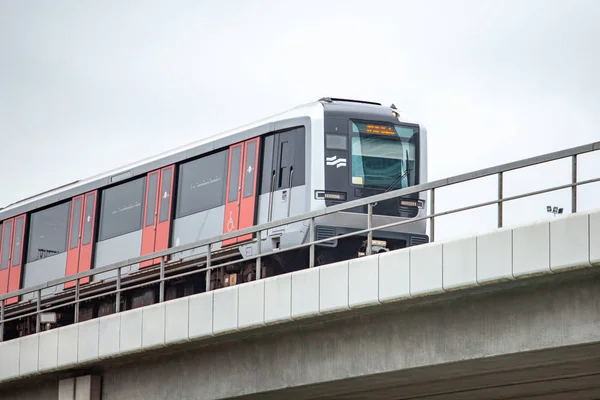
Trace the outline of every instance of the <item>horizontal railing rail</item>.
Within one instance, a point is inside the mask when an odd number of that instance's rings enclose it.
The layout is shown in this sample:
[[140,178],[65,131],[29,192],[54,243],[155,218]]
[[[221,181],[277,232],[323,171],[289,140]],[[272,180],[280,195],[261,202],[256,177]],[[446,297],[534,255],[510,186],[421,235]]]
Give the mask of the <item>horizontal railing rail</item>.
[[[97,298],[116,294],[116,312],[120,312],[119,305],[120,293],[144,286],[159,284],[159,302],[164,301],[164,283],[169,280],[200,273],[206,273],[207,291],[210,284],[210,270],[241,262],[237,259],[212,265],[211,258],[218,252],[225,249],[213,250],[212,245],[233,238],[256,233],[257,254],[243,258],[244,262],[256,260],[256,279],[260,279],[260,263],[263,257],[309,247],[309,267],[314,267],[315,245],[352,236],[367,234],[367,245],[366,254],[371,254],[373,231],[409,224],[424,220],[430,220],[430,241],[435,242],[435,218],[460,212],[497,204],[498,208],[498,228],[503,226],[503,204],[509,201],[559,190],[571,188],[571,212],[577,212],[577,187],[600,181],[600,178],[577,181],[577,156],[583,154],[600,150],[600,141],[589,144],[479,170],[407,188],[387,192],[290,217],[258,225],[145,255],[46,282],[42,284],[0,295],[0,341],[2,337],[5,323],[37,314],[36,332],[40,330],[39,314],[75,304],[75,322],[77,322],[79,303]],[[563,159],[572,157],[572,179],[570,183],[508,197],[503,197],[503,173]],[[435,191],[441,188],[491,176],[498,175],[498,194],[497,199],[441,212],[435,213]],[[383,225],[373,226],[373,205],[378,202],[430,191],[429,214],[419,217],[397,221]],[[367,206],[367,228],[319,240],[315,240],[315,220],[321,217],[353,209]],[[310,221],[308,242],[293,246],[261,252],[261,233],[277,227],[303,222]],[[145,280],[141,283],[122,287],[122,268],[132,266],[149,260],[161,258],[160,268],[153,267],[155,275],[158,269],[159,279]],[[196,255],[192,261],[197,268],[178,274],[173,274],[173,270],[166,271],[166,264],[163,258],[203,247],[207,247],[207,253]],[[89,293],[85,296],[80,296],[81,286],[78,280],[113,271],[117,272],[115,290],[96,289],[97,294]],[[62,302],[53,306],[41,308],[42,291],[74,281],[76,282],[73,301]],[[6,318],[6,300],[29,294],[36,294],[37,307],[35,311],[16,315]],[[240,244],[244,246],[252,243],[251,241]],[[181,262],[182,258],[173,261]]]

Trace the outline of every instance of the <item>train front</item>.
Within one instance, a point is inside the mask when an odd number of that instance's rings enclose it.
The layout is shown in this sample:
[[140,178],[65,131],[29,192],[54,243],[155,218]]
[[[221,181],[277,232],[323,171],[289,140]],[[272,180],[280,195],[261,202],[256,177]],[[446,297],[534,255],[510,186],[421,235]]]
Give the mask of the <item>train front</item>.
[[[426,130],[417,123],[403,122],[395,109],[374,103],[333,100],[324,101],[324,156],[323,165],[325,190],[315,190],[315,199],[324,201],[326,207],[420,184],[426,182]],[[426,193],[419,193],[377,203],[373,208],[373,227],[399,221],[411,220],[426,214]],[[373,232],[373,252],[379,252],[393,250],[428,242],[425,220],[421,220]],[[366,228],[367,205],[317,219],[316,224],[316,236],[318,240]],[[366,234],[326,242],[320,245],[317,254],[317,264],[324,264],[363,255],[365,251]]]

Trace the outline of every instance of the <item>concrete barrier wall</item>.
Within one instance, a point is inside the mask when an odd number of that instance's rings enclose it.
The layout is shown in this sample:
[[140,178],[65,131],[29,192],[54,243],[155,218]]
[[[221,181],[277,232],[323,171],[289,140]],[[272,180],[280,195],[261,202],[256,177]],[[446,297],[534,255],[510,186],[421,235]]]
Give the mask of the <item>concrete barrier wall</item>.
[[496,230],[479,236],[429,244],[310,269],[188,297],[108,316],[5,342],[0,344],[0,382],[92,363],[97,361],[155,349],[177,343],[201,340],[205,338],[357,308],[489,284],[500,281],[519,279],[534,275],[557,273],[564,270],[600,265],[600,211],[579,213],[519,227]]

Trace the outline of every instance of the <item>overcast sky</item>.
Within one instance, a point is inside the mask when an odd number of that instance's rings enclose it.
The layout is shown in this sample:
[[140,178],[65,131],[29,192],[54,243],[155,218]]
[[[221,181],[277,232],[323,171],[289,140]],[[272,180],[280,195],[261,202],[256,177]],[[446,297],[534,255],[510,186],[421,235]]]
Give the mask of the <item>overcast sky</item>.
[[[161,152],[325,96],[355,98],[394,104],[427,126],[429,135],[429,179],[437,179],[531,156],[600,140],[600,1],[587,0],[358,1],[186,1],[64,1],[0,0],[0,205]],[[570,180],[569,160],[525,174],[508,174],[506,187],[508,195]],[[493,198],[496,191],[494,179],[441,192],[436,202],[444,209]],[[516,223],[519,218],[545,218],[546,202],[569,208],[569,191],[507,205],[507,223]],[[495,225],[495,207],[462,217],[461,227],[488,229]],[[597,176],[600,157],[583,157],[582,177]],[[597,207],[590,193],[599,187],[583,190],[581,207]],[[438,226],[446,232],[457,222],[449,217]]]

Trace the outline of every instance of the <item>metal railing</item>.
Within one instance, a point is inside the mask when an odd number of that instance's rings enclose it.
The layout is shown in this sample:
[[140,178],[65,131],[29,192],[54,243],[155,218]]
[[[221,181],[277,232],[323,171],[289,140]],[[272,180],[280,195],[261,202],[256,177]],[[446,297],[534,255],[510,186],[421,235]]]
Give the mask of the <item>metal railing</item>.
[[[36,332],[40,332],[40,314],[74,305],[74,322],[78,323],[80,302],[102,297],[116,295],[115,312],[120,312],[120,298],[122,292],[159,283],[159,302],[165,302],[165,281],[206,272],[206,290],[210,289],[210,274],[212,270],[240,262],[239,259],[218,263],[213,262],[213,245],[226,240],[249,234],[256,234],[257,254],[244,258],[244,262],[256,260],[256,279],[260,279],[261,260],[268,256],[309,247],[309,267],[315,267],[315,245],[357,235],[367,235],[366,255],[372,254],[373,231],[385,229],[425,220],[430,221],[430,242],[435,242],[435,218],[497,204],[497,225],[500,229],[503,225],[503,206],[506,202],[550,192],[571,188],[571,210],[574,214],[577,210],[577,187],[600,181],[600,177],[577,182],[578,155],[600,150],[600,141],[589,144],[480,170],[407,188],[380,194],[305,213],[300,215],[266,223],[146,255],[54,280],[32,287],[0,295],[0,342],[2,338],[6,322],[18,320],[30,316],[36,316]],[[525,193],[508,197],[504,197],[504,176],[506,172],[571,157],[572,175],[571,183]],[[437,189],[465,182],[488,177],[494,175],[498,177],[497,199],[441,212],[435,212],[435,195]],[[394,222],[373,227],[373,207],[375,203],[427,191],[430,193],[428,215]],[[367,228],[319,240],[315,240],[315,222],[317,218],[367,205]],[[261,250],[261,233],[270,229],[309,220],[309,239],[306,243],[265,252]],[[149,280],[145,279],[139,284],[122,287],[122,269],[134,265],[157,258],[161,259],[157,278]],[[166,276],[166,268],[165,257],[207,246],[206,258],[199,258],[193,270],[179,273],[175,270],[171,270],[171,275]],[[42,291],[54,287],[76,281],[75,289],[72,299],[52,306],[42,308]],[[80,279],[105,273],[116,270],[116,278],[113,291],[102,288],[89,291],[82,297]],[[28,294],[35,294],[36,311],[6,317],[6,300]]]

